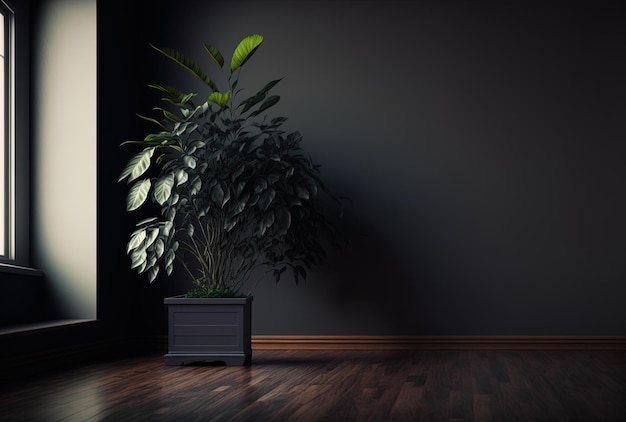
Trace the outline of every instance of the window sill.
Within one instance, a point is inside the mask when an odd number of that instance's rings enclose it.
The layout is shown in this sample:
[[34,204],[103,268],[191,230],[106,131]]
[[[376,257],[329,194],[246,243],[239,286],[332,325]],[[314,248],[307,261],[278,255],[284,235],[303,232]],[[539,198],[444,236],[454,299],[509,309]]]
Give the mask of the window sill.
[[0,273],[4,273],[15,274],[30,276],[43,276],[43,271],[33,268],[15,265],[3,263],[0,263]]
[[65,319],[61,320],[45,321],[0,327],[0,336],[13,335],[28,334],[40,331],[44,331],[72,326],[84,325],[96,322],[98,320],[84,319]]

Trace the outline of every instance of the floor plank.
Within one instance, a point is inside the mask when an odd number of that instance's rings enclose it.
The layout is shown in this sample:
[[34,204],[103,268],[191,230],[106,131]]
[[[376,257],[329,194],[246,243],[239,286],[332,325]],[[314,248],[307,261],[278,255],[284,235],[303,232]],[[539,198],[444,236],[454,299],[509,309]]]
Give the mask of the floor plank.
[[4,385],[0,389],[0,421],[260,421],[540,421],[626,421],[626,353],[619,351],[297,351],[262,350],[254,353],[252,366],[246,367],[225,367],[206,365],[170,367],[164,365],[162,355],[152,354],[89,364]]

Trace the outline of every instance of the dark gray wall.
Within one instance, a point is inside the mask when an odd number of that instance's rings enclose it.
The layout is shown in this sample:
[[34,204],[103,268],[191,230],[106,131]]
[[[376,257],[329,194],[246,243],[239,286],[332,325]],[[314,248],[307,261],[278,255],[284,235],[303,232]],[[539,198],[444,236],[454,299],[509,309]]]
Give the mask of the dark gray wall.
[[[100,91],[113,98],[114,81],[161,82],[198,89],[192,78],[148,50],[147,41],[178,48],[213,70],[201,43],[215,44],[228,57],[239,39],[250,33],[263,33],[265,42],[244,70],[241,83],[255,90],[272,78],[286,77],[274,90],[283,97],[275,112],[289,118],[288,128],[304,133],[304,146],[322,166],[323,174],[336,193],[350,197],[342,224],[353,241],[342,251],[333,254],[328,265],[313,272],[305,285],[296,286],[288,279],[275,286],[270,279],[255,291],[253,334],[562,335],[626,335],[625,279],[626,200],[624,196],[626,137],[626,37],[623,11],[616,8],[535,7],[472,3],[391,1],[180,1],[165,2],[162,8],[126,8],[129,27],[100,27],[100,34],[116,34],[126,54],[125,74],[100,75]],[[160,315],[148,318],[157,332],[165,329],[160,294],[185,291],[183,280],[164,288],[141,279],[142,307]],[[144,112],[152,106],[149,90],[135,87],[123,111]],[[141,135],[140,124],[115,111],[130,133],[107,128],[121,138]],[[99,60],[107,60],[110,52],[102,51]]]

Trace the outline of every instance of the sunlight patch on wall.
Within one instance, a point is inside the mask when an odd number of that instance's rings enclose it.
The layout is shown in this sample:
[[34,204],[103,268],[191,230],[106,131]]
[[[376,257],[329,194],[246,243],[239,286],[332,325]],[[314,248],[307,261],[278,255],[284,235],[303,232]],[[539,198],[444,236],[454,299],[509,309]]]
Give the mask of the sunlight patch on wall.
[[34,170],[34,230],[36,265],[44,271],[63,317],[70,318],[96,318],[96,138],[97,85],[96,74],[96,0],[54,0],[46,3],[42,12],[41,26],[35,41],[34,69],[35,75]]

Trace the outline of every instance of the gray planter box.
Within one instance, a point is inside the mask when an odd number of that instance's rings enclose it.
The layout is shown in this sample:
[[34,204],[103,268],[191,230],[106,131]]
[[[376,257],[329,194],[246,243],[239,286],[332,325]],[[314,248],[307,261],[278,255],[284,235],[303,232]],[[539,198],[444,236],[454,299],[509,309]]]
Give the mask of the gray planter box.
[[252,356],[251,339],[251,309],[252,297],[242,298],[222,298],[216,299],[194,298],[186,298],[182,296],[164,298],[164,302],[168,307],[168,352],[165,356],[165,365],[179,365],[195,362],[223,362],[228,365],[250,365]]

